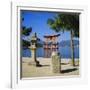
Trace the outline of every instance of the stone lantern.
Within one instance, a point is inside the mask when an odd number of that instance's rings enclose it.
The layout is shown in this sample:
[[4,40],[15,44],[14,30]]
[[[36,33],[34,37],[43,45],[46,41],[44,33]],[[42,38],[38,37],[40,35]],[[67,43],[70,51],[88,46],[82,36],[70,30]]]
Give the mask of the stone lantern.
[[36,55],[37,44],[36,46],[37,42],[37,36],[35,32],[31,38],[31,42],[30,45],[31,43],[30,47],[31,53],[31,57],[33,61],[33,65],[37,66],[41,66],[39,62],[38,60],[37,62]]

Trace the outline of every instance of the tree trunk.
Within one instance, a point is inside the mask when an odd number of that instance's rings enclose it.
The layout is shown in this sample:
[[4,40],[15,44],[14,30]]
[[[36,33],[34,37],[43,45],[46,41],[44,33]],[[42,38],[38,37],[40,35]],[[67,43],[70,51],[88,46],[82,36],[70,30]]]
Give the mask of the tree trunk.
[[71,55],[72,61],[72,65],[75,66],[74,55],[74,48],[73,35],[73,30],[71,30]]

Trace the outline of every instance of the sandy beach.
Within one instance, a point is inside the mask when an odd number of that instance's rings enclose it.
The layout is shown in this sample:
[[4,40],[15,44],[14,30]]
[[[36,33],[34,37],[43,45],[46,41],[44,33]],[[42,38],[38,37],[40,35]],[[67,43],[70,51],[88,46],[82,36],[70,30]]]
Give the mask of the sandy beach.
[[79,75],[79,65],[78,64],[79,60],[77,60],[79,59],[75,60],[76,65],[74,68],[71,64],[71,59],[66,59],[68,60],[64,59],[61,59],[61,71],[63,72],[59,73],[52,73],[51,66],[51,58],[43,58],[41,57],[36,59],[40,62],[40,65],[41,63],[42,67],[37,67],[29,63],[32,63],[32,59],[27,57],[22,57],[22,78],[25,78],[30,77],[28,78],[33,77],[39,77],[54,76],[64,76],[75,75]]

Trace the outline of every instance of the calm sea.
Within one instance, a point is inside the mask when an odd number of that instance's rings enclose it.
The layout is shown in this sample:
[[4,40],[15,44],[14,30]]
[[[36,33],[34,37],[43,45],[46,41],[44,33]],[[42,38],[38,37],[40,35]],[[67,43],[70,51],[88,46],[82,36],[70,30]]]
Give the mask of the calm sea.
[[[60,46],[59,51],[61,55],[61,58],[71,58],[71,48],[67,46],[63,47],[61,47]],[[22,52],[22,56],[25,57],[31,57],[31,54],[30,49],[23,49]],[[42,48],[38,48],[36,53],[37,55],[37,57],[44,57],[44,49]],[[74,50],[74,56],[75,58],[79,58],[79,47],[76,47],[75,45]]]

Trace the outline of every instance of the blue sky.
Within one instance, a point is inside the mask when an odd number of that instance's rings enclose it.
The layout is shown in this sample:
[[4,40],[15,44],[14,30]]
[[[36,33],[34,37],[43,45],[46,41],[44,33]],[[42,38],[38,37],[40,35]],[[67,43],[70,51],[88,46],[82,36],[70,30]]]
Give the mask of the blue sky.
[[[50,18],[52,18],[57,15],[57,13],[51,12],[47,12],[33,11],[22,11],[21,15],[24,19],[24,22],[23,20],[22,25],[28,27],[32,27],[32,33],[35,33],[36,32],[38,37],[43,40],[44,40],[44,37],[42,36],[46,35],[59,34],[57,33],[51,29],[49,25],[47,24],[47,20]],[[60,34],[62,35],[58,38],[59,42],[63,40],[70,40],[70,32],[65,32]]]

